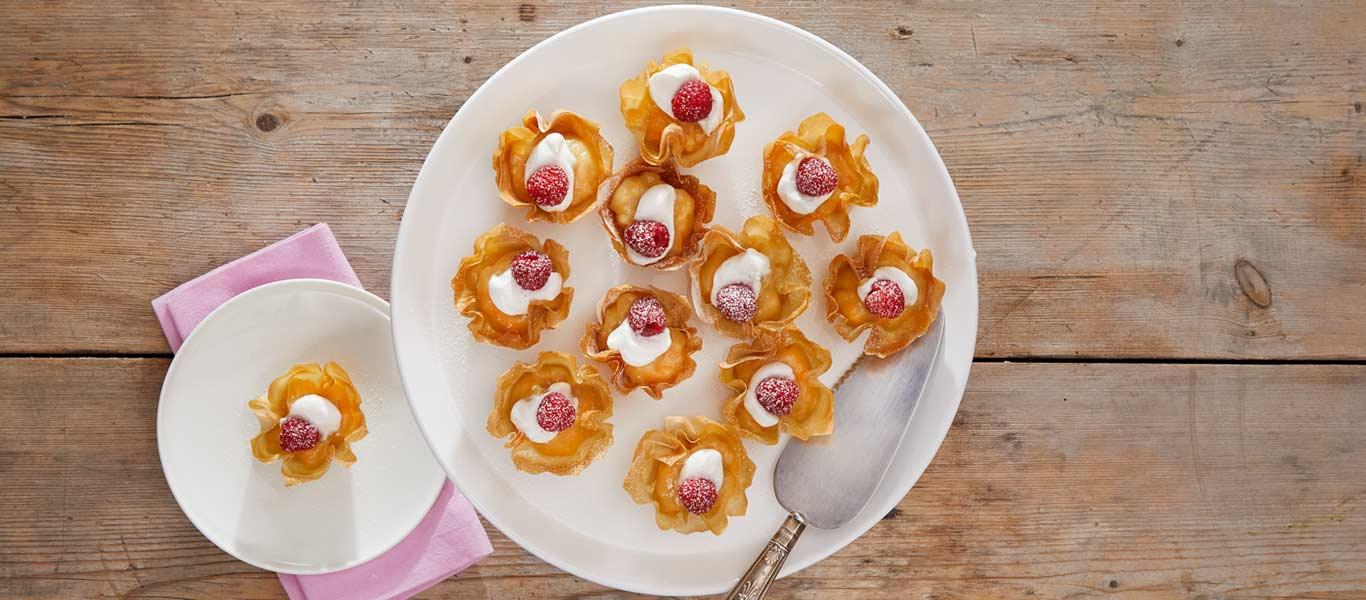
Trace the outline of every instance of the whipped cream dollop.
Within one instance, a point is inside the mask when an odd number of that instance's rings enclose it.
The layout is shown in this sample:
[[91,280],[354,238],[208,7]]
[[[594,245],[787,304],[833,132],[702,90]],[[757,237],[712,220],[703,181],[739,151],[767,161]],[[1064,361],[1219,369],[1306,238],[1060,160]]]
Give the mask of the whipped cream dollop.
[[718,294],[723,287],[736,283],[741,283],[748,286],[753,290],[756,297],[760,294],[762,279],[770,273],[771,269],[770,262],[767,256],[751,248],[747,248],[744,252],[728,259],[721,264],[714,273],[710,300],[714,306],[717,302]]
[[652,336],[642,336],[630,327],[629,318],[627,318],[610,333],[606,343],[608,348],[619,352],[624,362],[628,365],[635,367],[648,365],[668,350],[671,344],[671,332],[667,327],[657,334]]
[[541,427],[537,419],[537,413],[545,396],[557,392],[565,396],[577,412],[579,404],[578,400],[570,394],[571,390],[570,386],[564,382],[557,382],[551,384],[545,392],[530,396],[515,403],[512,407],[510,413],[510,420],[527,438],[536,443],[547,443],[555,437],[558,432],[548,431]]
[[575,157],[570,148],[567,140],[560,133],[549,133],[534,148],[527,160],[524,170],[524,185],[539,168],[548,165],[558,165],[565,173],[568,180],[568,186],[565,196],[556,205],[540,206],[545,210],[551,212],[561,212],[567,209],[573,199]]
[[488,293],[495,306],[500,312],[512,316],[525,315],[531,302],[552,300],[559,295],[563,284],[563,277],[557,272],[551,272],[545,284],[538,290],[526,290],[519,285],[514,278],[511,267],[491,277],[488,284]]
[[881,279],[889,280],[895,283],[902,291],[905,301],[905,306],[910,306],[916,303],[918,296],[918,288],[915,282],[903,271],[894,267],[884,266],[876,269],[872,277],[862,280],[857,289],[860,300],[865,300],[875,282]]
[[703,448],[694,451],[687,457],[681,470],[678,482],[682,482],[695,477],[699,477],[711,481],[719,492],[724,481],[724,466],[722,454],[715,449]]
[[[805,215],[813,213],[833,194],[834,190],[823,195],[815,196],[808,196],[797,189],[797,172],[799,164],[809,155],[798,155],[784,167],[776,188],[779,197],[789,209],[798,214]],[[823,157],[809,156],[817,160],[828,163]]]
[[698,70],[691,65],[681,63],[672,65],[656,73],[649,78],[647,85],[650,96],[658,107],[672,118],[677,119],[672,107],[672,101],[679,88],[687,81],[696,79],[707,85],[713,100],[711,113],[697,123],[708,135],[720,124],[724,110],[723,98],[718,90],[703,80]]
[[677,193],[674,187],[668,184],[660,183],[651,187],[644,192],[638,202],[634,217],[634,221],[655,221],[663,224],[669,232],[669,244],[658,257],[651,258],[638,253],[629,247],[626,248],[628,256],[633,263],[640,265],[647,265],[655,263],[666,256],[675,243],[674,212]]
[[776,361],[765,365],[756,371],[750,380],[745,394],[744,403],[745,408],[756,423],[763,427],[770,427],[779,423],[779,417],[770,412],[761,405],[757,398],[756,389],[759,383],[770,377],[780,377],[795,381],[795,374],[789,365],[780,361]]
[[325,440],[340,427],[341,414],[338,408],[329,400],[317,394],[308,394],[295,399],[291,405],[289,413],[281,422],[290,418],[299,418],[306,421],[319,431],[321,440]]

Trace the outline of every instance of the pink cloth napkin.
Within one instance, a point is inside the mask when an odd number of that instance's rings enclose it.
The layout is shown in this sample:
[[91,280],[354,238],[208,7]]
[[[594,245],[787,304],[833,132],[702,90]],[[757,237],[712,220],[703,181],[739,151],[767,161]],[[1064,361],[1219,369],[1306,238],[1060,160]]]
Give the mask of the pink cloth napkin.
[[[461,571],[492,553],[491,545],[471,504],[447,481],[431,509],[412,533],[388,552],[371,561],[343,571],[322,575],[278,575],[291,600],[403,600]],[[362,287],[326,223],[316,225],[225,265],[180,286],[151,302],[172,349],[178,350],[186,336],[216,307],[239,293],[267,283],[286,279],[305,278],[327,279]]]

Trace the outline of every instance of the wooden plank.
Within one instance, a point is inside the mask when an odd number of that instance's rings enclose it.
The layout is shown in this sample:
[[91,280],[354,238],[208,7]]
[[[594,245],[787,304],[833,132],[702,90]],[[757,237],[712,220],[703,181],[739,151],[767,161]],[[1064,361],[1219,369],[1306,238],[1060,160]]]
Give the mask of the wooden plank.
[[[1040,1],[994,5],[989,11],[961,2],[822,5],[799,1],[759,8],[823,36],[851,53],[887,81],[924,121],[956,179],[975,234],[981,280],[980,356],[1366,359],[1366,321],[1351,299],[1366,293],[1366,114],[1366,47],[1358,42],[1366,17],[1361,2],[1316,2],[1309,6],[1204,2],[1106,3],[1060,14]],[[404,5],[234,2],[212,4],[108,2],[97,13],[77,1],[15,6],[0,23],[0,282],[0,352],[158,353],[167,350],[147,301],[182,281],[314,222],[331,222],[366,286],[385,295],[393,241],[409,187],[444,122],[485,78],[517,53],[564,27],[612,10],[597,2],[450,4],[432,1]],[[1242,260],[1245,286],[1264,279],[1269,305],[1254,305],[1234,274]]]
[[[892,514],[856,543],[777,587],[779,598],[1069,597],[1119,591],[1132,598],[1209,597],[1361,598],[1366,592],[1366,443],[1360,434],[1366,419],[1366,366],[1279,366],[978,363],[955,425],[924,478]],[[0,537],[0,598],[282,598],[275,578],[225,556],[199,535],[181,514],[163,482],[155,447],[154,416],[164,359],[71,359],[0,359]],[[495,555],[437,587],[423,598],[626,597],[558,571],[494,532]]]

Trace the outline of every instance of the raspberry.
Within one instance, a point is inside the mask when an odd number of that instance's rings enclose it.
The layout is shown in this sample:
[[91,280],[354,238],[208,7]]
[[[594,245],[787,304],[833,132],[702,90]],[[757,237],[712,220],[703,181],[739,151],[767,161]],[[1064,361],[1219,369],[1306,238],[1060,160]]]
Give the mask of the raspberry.
[[659,300],[653,297],[644,297],[634,301],[631,305],[628,312],[628,320],[630,328],[639,335],[649,337],[659,334],[664,331],[667,321],[665,310]]
[[755,392],[756,399],[762,407],[770,413],[779,416],[783,416],[790,413],[793,405],[800,392],[799,388],[793,380],[785,377],[774,376],[765,378],[757,384]]
[[796,187],[799,192],[808,196],[822,196],[833,192],[838,183],[838,174],[829,163],[822,159],[812,156],[807,156],[800,161],[796,170]]
[[889,279],[879,279],[872,284],[871,289],[864,299],[864,305],[873,314],[886,319],[893,319],[899,316],[905,309],[905,297],[899,285]]
[[748,285],[741,283],[733,283],[723,287],[718,291],[714,304],[726,319],[737,322],[751,322],[755,316],[757,311],[757,299],[754,290]]
[[637,220],[627,227],[623,236],[626,245],[637,253],[648,258],[657,258],[663,255],[668,250],[670,243],[670,234],[667,227],[661,222],[650,220]]
[[700,121],[708,116],[713,108],[713,99],[709,85],[698,79],[691,79],[681,85],[671,100],[671,107],[675,118],[680,121],[690,123]]
[[550,258],[544,253],[533,251],[525,251],[515,256],[511,264],[512,275],[517,284],[525,290],[532,291],[538,290],[545,286],[553,270]]
[[703,515],[711,511],[718,498],[716,486],[712,481],[701,477],[693,477],[680,483],[678,487],[678,497],[681,504],[691,513],[698,515]]
[[540,167],[526,180],[525,186],[531,200],[536,204],[543,207],[555,206],[563,202],[569,190],[569,182],[567,174],[560,166],[551,164]]
[[540,404],[537,409],[536,418],[539,426],[546,431],[557,432],[570,428],[574,424],[576,417],[576,410],[564,394],[557,392],[552,392],[543,396]]
[[320,440],[320,432],[313,424],[306,420],[298,417],[289,417],[280,423],[280,445],[282,450],[289,453],[307,450],[314,448]]

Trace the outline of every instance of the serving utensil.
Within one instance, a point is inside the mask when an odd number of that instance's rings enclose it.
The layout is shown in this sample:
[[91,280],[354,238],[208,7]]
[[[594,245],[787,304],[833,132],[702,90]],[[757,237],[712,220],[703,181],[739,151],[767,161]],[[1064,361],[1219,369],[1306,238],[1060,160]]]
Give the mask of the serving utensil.
[[945,318],[941,311],[927,333],[907,349],[885,360],[866,356],[837,383],[833,434],[805,442],[791,440],[776,463],[773,481],[776,498],[790,514],[747,571],[728,594],[726,600],[757,600],[762,599],[807,525],[825,529],[838,528],[857,516],[865,507],[887,471],[905,435],[942,346]]

